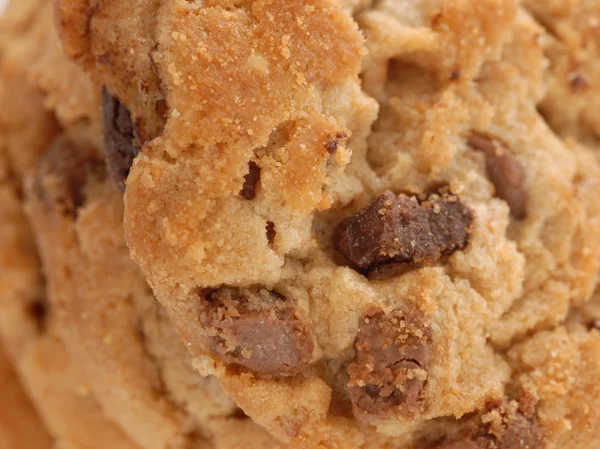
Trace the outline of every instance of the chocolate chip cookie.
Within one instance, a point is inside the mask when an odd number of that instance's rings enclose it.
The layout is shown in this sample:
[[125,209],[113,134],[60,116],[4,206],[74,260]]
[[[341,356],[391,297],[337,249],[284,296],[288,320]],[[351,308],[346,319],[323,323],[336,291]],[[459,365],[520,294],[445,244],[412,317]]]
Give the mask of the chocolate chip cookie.
[[[583,354],[597,344],[597,331],[565,326],[572,312],[588,303],[596,286],[600,250],[598,185],[600,172],[587,139],[570,140],[551,115],[553,73],[539,20],[550,13],[536,3],[510,0],[405,2],[385,1],[152,1],[143,8],[109,1],[58,1],[59,29],[66,52],[86,70],[102,97],[104,149],[111,180],[125,195],[124,229],[130,252],[173,321],[201,373],[214,376],[244,411],[279,439],[300,447],[497,448],[545,448],[569,441],[582,449],[600,438],[591,425],[596,387],[585,379],[596,370],[595,356],[571,359],[569,353]],[[545,392],[542,378],[561,386],[565,395],[591,404],[586,415],[573,402]],[[555,368],[572,360],[575,377],[551,380]]]
[[[141,448],[275,445],[255,423],[291,447],[430,449],[587,449],[600,441],[594,404],[599,398],[600,348],[595,298],[600,250],[599,166],[596,162],[592,107],[581,101],[566,104],[560,80],[575,53],[581,61],[569,81],[570,95],[594,92],[594,3],[558,1],[549,3],[509,0],[404,2],[392,1],[211,1],[153,0],[140,5],[108,0],[58,0],[56,20],[65,51],[89,74],[89,81],[71,64],[62,63],[50,39],[19,38],[20,21],[9,22],[14,37],[0,39],[1,55],[31,55],[0,58],[4,86],[28,74],[32,100],[22,112],[0,120],[14,138],[7,151],[16,177],[36,165],[25,192],[48,281],[50,316],[60,317],[61,341],[95,401]],[[41,122],[46,146],[34,141],[28,156],[17,150],[30,116]],[[1,102],[13,104],[14,89],[4,89]],[[33,11],[48,5],[27,0]],[[16,42],[33,50],[19,54]]]
[[[48,300],[37,253],[30,228],[23,210],[21,180],[15,169],[7,163],[5,142],[4,137],[11,132],[4,129],[0,136],[0,228],[4,237],[0,242],[0,283],[1,289],[0,314],[0,338],[5,346],[19,376],[57,447],[84,447],[94,449],[109,447],[125,449],[135,449],[139,447],[130,440],[119,426],[107,419],[95,397],[91,395],[71,356],[67,351],[62,335],[64,323]],[[26,421],[15,426],[15,420],[20,419],[19,407],[27,407],[23,398],[7,411],[8,417],[1,422],[10,426],[12,431],[29,429],[27,436],[31,439],[25,447],[55,447],[48,436],[32,428],[36,421],[28,425]],[[15,440],[9,448],[18,447],[19,440]]]

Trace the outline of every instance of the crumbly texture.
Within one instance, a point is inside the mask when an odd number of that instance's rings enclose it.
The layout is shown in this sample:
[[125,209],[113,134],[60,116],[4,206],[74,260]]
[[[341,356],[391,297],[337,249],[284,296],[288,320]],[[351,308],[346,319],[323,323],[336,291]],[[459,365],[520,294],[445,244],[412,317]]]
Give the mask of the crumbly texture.
[[[579,448],[599,441],[591,410],[585,415],[571,402],[542,394],[537,376],[551,375],[558,367],[541,359],[553,356],[548,338],[566,339],[557,357],[565,364],[570,350],[581,354],[597,342],[597,331],[565,329],[564,324],[572,311],[587,304],[596,286],[600,253],[600,173],[590,141],[579,129],[586,121],[560,122],[562,113],[591,117],[594,103],[562,101],[555,84],[561,56],[555,57],[545,32],[554,24],[576,36],[571,45],[586,45],[582,64],[596,64],[595,42],[577,20],[593,20],[596,2],[491,0],[369,1],[152,1],[143,7],[106,0],[61,0],[57,4],[59,30],[66,52],[88,72],[97,89],[111,94],[105,104],[126,108],[129,124],[104,128],[105,136],[116,127],[126,152],[107,145],[108,166],[118,167],[118,183],[125,186],[125,235],[131,254],[175,324],[201,373],[215,376],[243,411],[281,440],[300,447],[414,447],[536,449],[557,447],[577,434]],[[597,386],[574,376],[556,381],[562,390],[592,406]],[[595,354],[574,360],[575,373],[594,371]],[[584,91],[594,78],[584,75],[571,79],[571,91]],[[116,154],[138,154],[129,168],[129,158],[110,164]],[[523,358],[537,351],[539,361],[524,369]]]
[[[46,344],[24,365],[56,374],[35,377],[34,386],[54,387],[64,393],[81,384],[96,420],[113,446],[154,448],[276,446],[264,430],[292,447],[431,449],[588,449],[600,441],[598,421],[600,346],[594,294],[600,254],[600,199],[593,112],[596,2],[560,0],[545,2],[507,0],[349,1],[152,0],[143,4],[105,0],[57,0],[57,25],[66,53],[91,76],[62,60],[47,17],[48,1],[14,1],[0,37],[0,102],[23,107],[0,118],[11,176],[17,178],[38,165],[26,188],[28,209],[40,246],[49,292],[45,308],[24,293],[34,305],[26,329]],[[13,250],[30,261],[20,290],[44,292],[34,250]],[[49,414],[60,438],[80,438],[67,415]],[[21,246],[32,248],[26,225],[15,227]],[[571,60],[583,71],[564,77]],[[15,92],[25,92],[29,100],[16,103]]]

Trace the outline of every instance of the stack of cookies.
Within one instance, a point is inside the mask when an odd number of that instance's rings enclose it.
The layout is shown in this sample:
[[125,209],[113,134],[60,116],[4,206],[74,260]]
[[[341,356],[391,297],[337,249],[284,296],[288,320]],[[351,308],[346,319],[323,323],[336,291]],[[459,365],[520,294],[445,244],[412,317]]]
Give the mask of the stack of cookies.
[[600,1],[590,0],[55,0],[13,0],[0,21],[0,338],[36,413],[12,376],[5,393],[14,407],[0,426],[7,448],[125,449],[592,449],[600,444],[600,294],[595,295],[600,267],[600,20]]

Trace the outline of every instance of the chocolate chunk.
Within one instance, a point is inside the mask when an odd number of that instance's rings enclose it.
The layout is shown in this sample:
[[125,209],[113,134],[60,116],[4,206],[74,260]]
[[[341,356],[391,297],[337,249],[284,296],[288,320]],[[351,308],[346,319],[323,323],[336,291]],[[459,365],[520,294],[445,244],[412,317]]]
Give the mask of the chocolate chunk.
[[485,419],[479,415],[474,417],[467,429],[466,435],[456,440],[438,445],[434,449],[542,449],[544,445],[544,431],[533,419],[528,419],[506,400],[500,400],[488,404],[485,413]]
[[276,236],[275,224],[273,222],[269,221],[268,220],[266,227],[266,233],[269,244],[273,244],[274,241]]
[[330,154],[332,154],[336,152],[342,140],[344,140],[348,137],[347,133],[343,132],[337,132],[337,133],[330,135],[327,139],[325,143],[325,147]]
[[525,175],[524,169],[513,153],[509,150],[507,146],[496,140],[491,139],[480,134],[472,133],[468,137],[468,144],[474,149],[483,152],[485,156],[487,174],[490,180],[495,187],[497,196],[507,202],[514,218],[519,219],[525,218],[526,214],[526,209],[527,195],[524,189]]
[[240,195],[246,199],[251,200],[255,198],[257,185],[260,179],[260,175],[261,171],[260,167],[255,163],[251,161],[249,164],[249,170],[248,174],[243,178],[245,179]]
[[590,320],[586,323],[588,330],[597,329],[595,330],[600,330],[600,318],[596,318],[592,320]]
[[209,343],[214,352],[220,356],[225,363],[247,369],[257,374],[267,376],[290,376],[299,373],[310,361],[313,348],[313,341],[302,318],[280,294],[262,289],[248,289],[223,287],[205,296],[200,311],[200,319],[209,334]]
[[360,269],[370,269],[387,262],[416,263],[436,261],[443,257],[468,246],[473,218],[472,211],[454,195],[431,195],[427,200],[420,203],[416,200],[405,195],[396,196],[391,192],[387,191],[380,195],[368,206],[357,214],[343,221],[337,228],[334,234],[334,244],[350,263]]
[[590,86],[586,79],[580,73],[574,73],[570,78],[570,84],[572,92],[575,93],[585,92],[585,91],[589,90]]
[[85,202],[85,187],[89,176],[93,174],[98,177],[103,176],[102,164],[98,156],[92,149],[80,147],[65,136],[59,136],[52,144],[38,162],[34,184],[34,188],[37,195],[46,205],[48,209],[75,218],[78,210]]
[[230,419],[241,420],[247,420],[251,419],[242,409],[238,408],[236,408],[229,416]]
[[497,440],[496,445],[499,449],[538,449],[543,447],[543,433],[541,427],[528,420],[522,414],[517,414],[513,416],[507,415],[503,416],[503,423],[496,429],[490,429],[489,432]]
[[134,127],[130,113],[125,106],[121,104],[119,100],[113,97],[103,87],[102,94],[104,148],[107,166],[110,178],[117,185],[121,191],[125,191],[125,182],[127,178],[135,157],[139,154],[140,146],[135,136]]
[[372,417],[394,414],[413,415],[421,411],[421,393],[427,381],[427,372],[431,351],[431,333],[425,322],[425,317],[419,312],[397,309],[389,313],[374,307],[364,317],[359,326],[358,336],[355,343],[356,359],[348,368],[350,379],[347,385],[348,394],[352,402],[353,411],[357,419],[368,422]]
[[166,101],[167,100],[162,99],[158,100],[155,104],[155,112],[161,117],[166,118],[168,113],[168,107]]
[[35,323],[37,328],[39,332],[43,332],[46,326],[46,319],[48,313],[46,303],[43,299],[39,299],[28,304],[26,311]]
[[461,76],[461,71],[458,69],[456,69],[451,72],[450,79],[451,81],[455,81],[459,80]]

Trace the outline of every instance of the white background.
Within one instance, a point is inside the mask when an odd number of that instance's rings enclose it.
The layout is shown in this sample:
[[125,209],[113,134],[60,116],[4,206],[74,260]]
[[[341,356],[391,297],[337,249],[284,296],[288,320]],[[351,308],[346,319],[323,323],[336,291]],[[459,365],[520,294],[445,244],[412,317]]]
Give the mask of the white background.
[[1,13],[5,6],[7,2],[7,0],[0,0],[0,13]]

